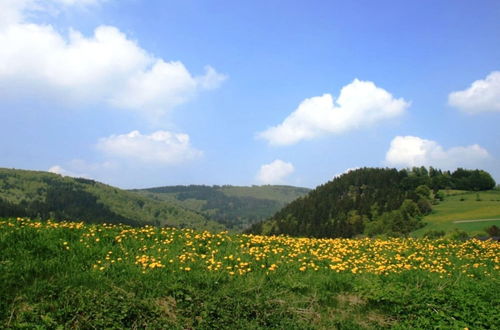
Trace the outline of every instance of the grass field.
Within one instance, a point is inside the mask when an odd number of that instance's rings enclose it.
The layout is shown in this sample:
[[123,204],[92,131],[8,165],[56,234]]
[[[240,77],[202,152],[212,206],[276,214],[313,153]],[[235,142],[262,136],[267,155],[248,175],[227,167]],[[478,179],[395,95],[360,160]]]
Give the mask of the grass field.
[[[449,191],[443,191],[445,194],[445,199],[437,205],[433,205],[433,213],[423,218],[427,225],[414,233],[415,236],[421,236],[426,232],[430,230],[443,230],[447,232],[457,229],[462,230],[468,233],[472,236],[477,235],[485,235],[484,229],[493,225],[500,227],[500,190],[495,190],[480,192],[472,192],[451,190]],[[455,222],[466,220],[480,220],[484,218],[484,222]]]
[[498,288],[500,284],[500,242],[474,240],[462,241],[415,239],[317,239],[237,235],[151,227],[133,228],[120,226],[43,222],[19,218],[0,221],[0,328],[85,328],[255,329],[260,328],[295,329],[424,328],[500,328],[500,318]]

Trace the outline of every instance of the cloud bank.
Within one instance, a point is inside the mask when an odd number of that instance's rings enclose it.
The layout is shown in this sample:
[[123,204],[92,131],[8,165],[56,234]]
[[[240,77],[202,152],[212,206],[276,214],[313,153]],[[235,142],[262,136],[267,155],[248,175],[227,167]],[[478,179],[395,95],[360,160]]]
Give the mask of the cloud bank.
[[356,129],[363,126],[367,126],[386,119],[394,118],[403,114],[409,103],[402,98],[396,99],[387,91],[378,87],[373,82],[356,79],[341,89],[340,94],[335,103],[332,94],[327,94],[306,99],[280,124],[257,134],[258,137],[267,140],[269,144],[277,146],[294,144],[302,140],[309,140],[325,134],[337,134]]
[[391,142],[390,147],[386,154],[385,163],[390,166],[402,167],[425,166],[431,166],[444,169],[453,169],[459,167],[466,167],[470,168],[479,167],[491,158],[487,150],[476,144],[465,147],[461,146],[445,149],[435,141],[423,139],[419,137],[411,136],[397,136]]
[[41,96],[50,95],[53,99],[74,105],[89,104],[102,104],[122,109],[132,110],[156,119],[174,107],[191,100],[198,92],[217,88],[227,77],[217,72],[213,67],[207,66],[204,73],[196,76],[190,73],[181,61],[166,61],[147,52],[117,28],[112,26],[98,26],[92,35],[88,37],[71,28],[67,36],[61,34],[50,25],[35,24],[26,22],[26,12],[31,9],[43,9],[47,3],[58,3],[62,5],[85,5],[98,3],[98,0],[53,0],[49,1],[3,0],[0,6],[0,33],[0,83],[4,93],[17,97],[29,93]]
[[449,94],[448,101],[449,105],[457,108],[464,112],[471,114],[475,114],[483,112],[500,112],[500,71],[494,71],[485,78],[486,79],[474,81],[469,88],[461,91],[456,91]]
[[256,177],[258,181],[262,184],[281,184],[285,182],[285,178],[294,172],[294,166],[290,163],[278,159],[270,163],[262,165]]
[[136,130],[127,134],[115,135],[100,139],[96,147],[107,156],[113,158],[129,161],[133,163],[149,164],[161,166],[164,165],[174,165],[186,162],[197,158],[201,156],[202,152],[192,147],[190,143],[190,137],[186,134],[169,132],[160,130],[148,135],[144,135]]

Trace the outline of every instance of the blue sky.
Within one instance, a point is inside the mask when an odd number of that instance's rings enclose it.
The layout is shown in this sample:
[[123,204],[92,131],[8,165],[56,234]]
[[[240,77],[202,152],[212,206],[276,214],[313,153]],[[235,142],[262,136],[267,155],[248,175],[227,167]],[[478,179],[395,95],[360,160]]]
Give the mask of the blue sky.
[[366,166],[408,167],[425,165],[446,169],[459,167],[487,169],[500,182],[500,1],[277,1],[29,0],[0,0],[0,167],[47,170],[66,175],[88,177],[124,188],[182,184],[285,184],[314,187],[351,168]]

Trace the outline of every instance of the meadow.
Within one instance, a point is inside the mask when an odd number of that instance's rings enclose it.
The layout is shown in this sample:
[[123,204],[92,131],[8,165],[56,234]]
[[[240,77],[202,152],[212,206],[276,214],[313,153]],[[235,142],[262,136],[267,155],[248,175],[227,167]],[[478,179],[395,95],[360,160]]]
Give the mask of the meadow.
[[493,190],[477,192],[456,190],[442,190],[445,197],[443,201],[433,207],[433,212],[422,220],[428,225],[412,233],[415,237],[420,237],[430,230],[441,230],[446,232],[450,232],[457,229],[466,232],[471,236],[480,235],[485,236],[485,228],[495,225],[500,228],[500,190]]
[[500,285],[500,242],[470,240],[466,241],[392,238],[388,239],[320,239],[234,234],[148,226],[135,228],[119,225],[93,225],[75,222],[36,221],[24,218],[0,219],[0,328],[101,328],[244,329],[267,328],[294,329],[421,328],[500,328],[500,317],[498,289]]

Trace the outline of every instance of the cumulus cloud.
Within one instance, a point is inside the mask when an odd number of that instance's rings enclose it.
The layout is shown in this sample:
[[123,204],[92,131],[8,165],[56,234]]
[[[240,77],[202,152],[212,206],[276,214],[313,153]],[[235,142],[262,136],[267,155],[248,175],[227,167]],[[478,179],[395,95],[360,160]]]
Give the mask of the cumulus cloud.
[[193,77],[181,62],[166,62],[159,60],[147,71],[140,72],[130,78],[122,90],[117,92],[109,100],[112,105],[119,108],[135,110],[136,109],[146,109],[152,114],[157,117],[162,115],[165,111],[185,102],[192,98],[199,89],[212,89],[218,87],[225,78],[225,76],[218,74],[213,68],[209,66],[205,68],[206,72],[205,75],[198,77]]
[[402,114],[409,105],[403,98],[396,99],[387,91],[378,87],[372,82],[355,79],[353,82],[343,87],[338,98],[335,103],[332,94],[327,94],[306,99],[280,124],[258,133],[258,137],[265,139],[272,145],[291,145],[303,140],[311,139],[321,135],[332,133],[338,134],[364,126],[370,125],[382,120],[396,117]]
[[72,172],[65,169],[59,165],[54,165],[48,169],[48,172],[56,174],[63,176],[77,177],[84,178],[89,178],[89,176],[85,174],[77,174]]
[[262,165],[257,175],[257,180],[262,184],[279,184],[284,183],[285,178],[294,172],[294,167],[291,163],[287,162],[278,159],[270,163]]
[[0,28],[13,24],[17,23],[21,21],[23,16],[22,11],[26,8],[28,1],[24,0],[2,0],[0,3]]
[[200,157],[202,152],[192,147],[190,143],[190,137],[186,134],[169,132],[160,130],[148,135],[144,135],[136,130],[127,134],[115,135],[100,139],[96,147],[108,157],[124,159],[130,161],[150,164],[163,165],[172,165],[182,163]]
[[397,136],[391,142],[390,147],[386,155],[386,163],[391,166],[405,167],[422,166],[431,166],[446,169],[453,169],[457,167],[478,167],[491,158],[487,150],[476,144],[468,146],[461,146],[445,149],[435,141],[423,139],[419,137],[411,136]]
[[486,79],[474,81],[469,88],[461,91],[456,91],[449,94],[448,103],[452,106],[457,108],[464,112],[471,114],[474,114],[482,112],[500,112],[500,71],[494,71],[485,78]]
[[[2,14],[7,22],[0,31],[0,84],[4,93],[17,97],[28,91],[33,94],[50,95],[55,99],[72,104],[88,104],[97,103],[128,110],[133,110],[155,118],[163,115],[173,107],[188,101],[200,91],[217,88],[227,77],[206,66],[204,74],[197,76],[191,74],[181,62],[164,60],[149,53],[114,26],[98,26],[90,37],[71,29],[66,37],[49,25],[34,24],[23,21],[23,12],[37,4],[42,4],[48,1],[38,1],[20,0],[21,4],[8,0],[0,8],[7,10]],[[50,0],[66,5],[82,5],[100,2],[97,0]]]
[[333,176],[333,179],[335,179],[339,177],[352,171],[354,171],[360,169],[360,167],[351,167],[353,168],[348,168],[342,172],[338,173]]
[[48,172],[65,176],[68,175],[68,171],[67,171],[60,166],[58,165],[54,165],[48,169]]

